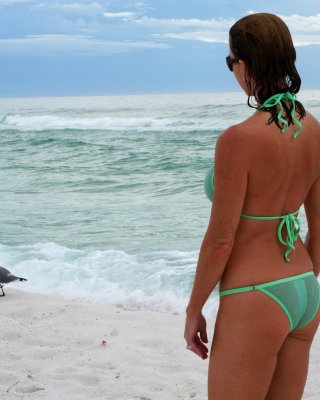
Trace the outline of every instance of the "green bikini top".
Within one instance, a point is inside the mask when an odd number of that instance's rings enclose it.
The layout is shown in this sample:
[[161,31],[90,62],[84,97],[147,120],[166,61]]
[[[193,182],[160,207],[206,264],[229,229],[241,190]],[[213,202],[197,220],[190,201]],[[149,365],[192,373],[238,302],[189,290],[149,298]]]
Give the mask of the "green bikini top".
[[[300,227],[300,222],[297,216],[299,209],[298,211],[280,216],[256,216],[244,214],[241,214],[241,217],[253,220],[262,220],[267,221],[280,219],[280,222],[277,231],[277,236],[280,243],[288,248],[287,249],[284,254],[284,258],[288,263],[290,261],[289,254],[292,250],[296,250],[294,244],[299,237]],[[259,110],[263,108],[269,108],[279,104],[280,109],[278,116],[278,121],[283,124],[282,132],[285,132],[288,128],[288,122],[283,117],[283,108],[280,100],[286,100],[291,101],[293,105],[291,113],[293,122],[299,127],[293,134],[293,138],[297,137],[301,131],[301,123],[295,117],[295,95],[288,92],[286,93],[282,93],[272,96],[263,103],[259,108]],[[214,168],[212,165],[206,176],[204,184],[206,194],[210,201],[212,201],[214,189]],[[286,228],[287,235],[285,239],[282,233],[285,226]]]

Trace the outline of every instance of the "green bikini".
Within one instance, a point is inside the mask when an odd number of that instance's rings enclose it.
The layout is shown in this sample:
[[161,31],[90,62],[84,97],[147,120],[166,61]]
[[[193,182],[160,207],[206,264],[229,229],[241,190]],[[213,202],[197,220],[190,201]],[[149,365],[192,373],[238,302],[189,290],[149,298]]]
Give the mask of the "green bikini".
[[[310,271],[305,273],[266,283],[237,288],[220,291],[220,297],[228,295],[242,293],[257,290],[272,298],[283,310],[289,321],[291,330],[307,326],[314,318],[320,306],[320,288],[319,283],[313,272]],[[281,216],[254,216],[241,213],[241,217],[254,220],[262,220],[266,221],[275,220],[280,220],[277,232],[278,241],[287,248],[284,254],[285,261],[289,262],[289,253],[295,249],[294,244],[299,236],[300,226],[300,222],[297,216],[298,211]],[[293,138],[297,137],[301,131],[301,124],[299,120],[295,119],[295,95],[291,93],[287,92],[274,95],[265,101],[258,109],[269,108],[279,104],[278,120],[283,126],[281,131],[284,132],[288,129],[288,123],[283,117],[283,107],[280,100],[291,101],[293,106],[291,112],[292,119],[298,128],[293,134]],[[213,165],[208,172],[205,181],[205,193],[212,202],[214,187]],[[286,228],[286,238],[283,237],[283,232]]]
[[[280,219],[280,222],[277,230],[277,234],[279,242],[287,247],[284,256],[287,262],[289,262],[289,253],[293,250],[295,250],[294,243],[299,236],[300,226],[300,222],[297,217],[299,211],[281,216],[254,216],[245,214],[241,214],[241,217],[254,220],[263,220],[268,221]],[[214,182],[213,165],[209,170],[206,176],[205,181],[205,190],[208,197],[211,201],[213,196],[214,186]],[[287,233],[287,237],[284,239],[282,234],[284,227],[286,227]]]
[[274,281],[256,285],[226,290],[220,292],[220,297],[232,294],[247,292],[254,290],[257,290],[272,298],[283,310],[289,321],[291,330],[307,326],[314,318],[319,308],[319,300],[320,296],[319,283],[313,272],[310,271],[302,274]]

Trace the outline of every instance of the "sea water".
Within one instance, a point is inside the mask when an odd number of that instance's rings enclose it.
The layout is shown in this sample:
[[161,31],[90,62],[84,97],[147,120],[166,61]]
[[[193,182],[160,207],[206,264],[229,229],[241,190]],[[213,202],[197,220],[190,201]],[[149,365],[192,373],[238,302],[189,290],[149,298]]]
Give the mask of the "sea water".
[[[0,225],[0,264],[29,280],[24,283],[16,283],[11,285],[25,290],[44,293],[51,292],[105,302],[129,309],[145,309],[171,313],[183,313],[191,288],[199,249],[208,221],[211,205],[203,192],[203,181],[207,170],[212,163],[217,136],[226,127],[239,122],[253,113],[246,103],[246,97],[240,93],[211,93],[207,94],[184,94],[92,97],[0,99],[0,174],[1,190]],[[298,97],[313,114],[320,118],[320,91],[304,91]],[[217,304],[217,294],[213,293],[208,304],[209,309]],[[302,216],[302,236],[306,230],[305,216]]]

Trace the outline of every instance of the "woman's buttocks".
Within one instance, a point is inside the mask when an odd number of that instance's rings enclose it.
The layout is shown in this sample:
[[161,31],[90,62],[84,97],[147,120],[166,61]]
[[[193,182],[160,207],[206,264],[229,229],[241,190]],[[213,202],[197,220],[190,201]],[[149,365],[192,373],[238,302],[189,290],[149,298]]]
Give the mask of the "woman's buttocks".
[[[289,255],[290,262],[285,261],[284,253],[287,249],[286,246],[280,244],[277,237],[277,230],[279,222],[275,221],[241,221],[235,239],[233,249],[227,264],[220,283],[220,290],[262,283],[300,274],[309,271],[313,269],[312,262],[300,238],[294,243],[295,250],[292,250]],[[252,226],[254,222],[257,226]]]

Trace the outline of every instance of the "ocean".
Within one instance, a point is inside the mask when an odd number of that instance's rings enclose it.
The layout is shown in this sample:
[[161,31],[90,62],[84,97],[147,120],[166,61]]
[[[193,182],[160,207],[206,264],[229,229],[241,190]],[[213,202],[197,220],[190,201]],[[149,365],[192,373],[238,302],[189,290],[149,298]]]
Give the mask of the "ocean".
[[[211,205],[204,194],[203,183],[207,170],[212,163],[216,139],[221,131],[251,115],[254,111],[247,106],[245,94],[240,93],[209,93],[201,94],[138,95],[120,96],[0,99],[0,166],[1,196],[0,221],[0,264],[16,274],[27,278],[28,282],[11,284],[12,287],[39,293],[54,293],[113,304],[126,309],[179,313],[184,311],[191,289],[199,249],[208,221]],[[320,118],[320,91],[303,91],[298,97],[315,116]],[[211,296],[206,309],[207,313],[217,305],[218,297],[215,291]],[[306,234],[306,220],[302,215],[302,235]]]

